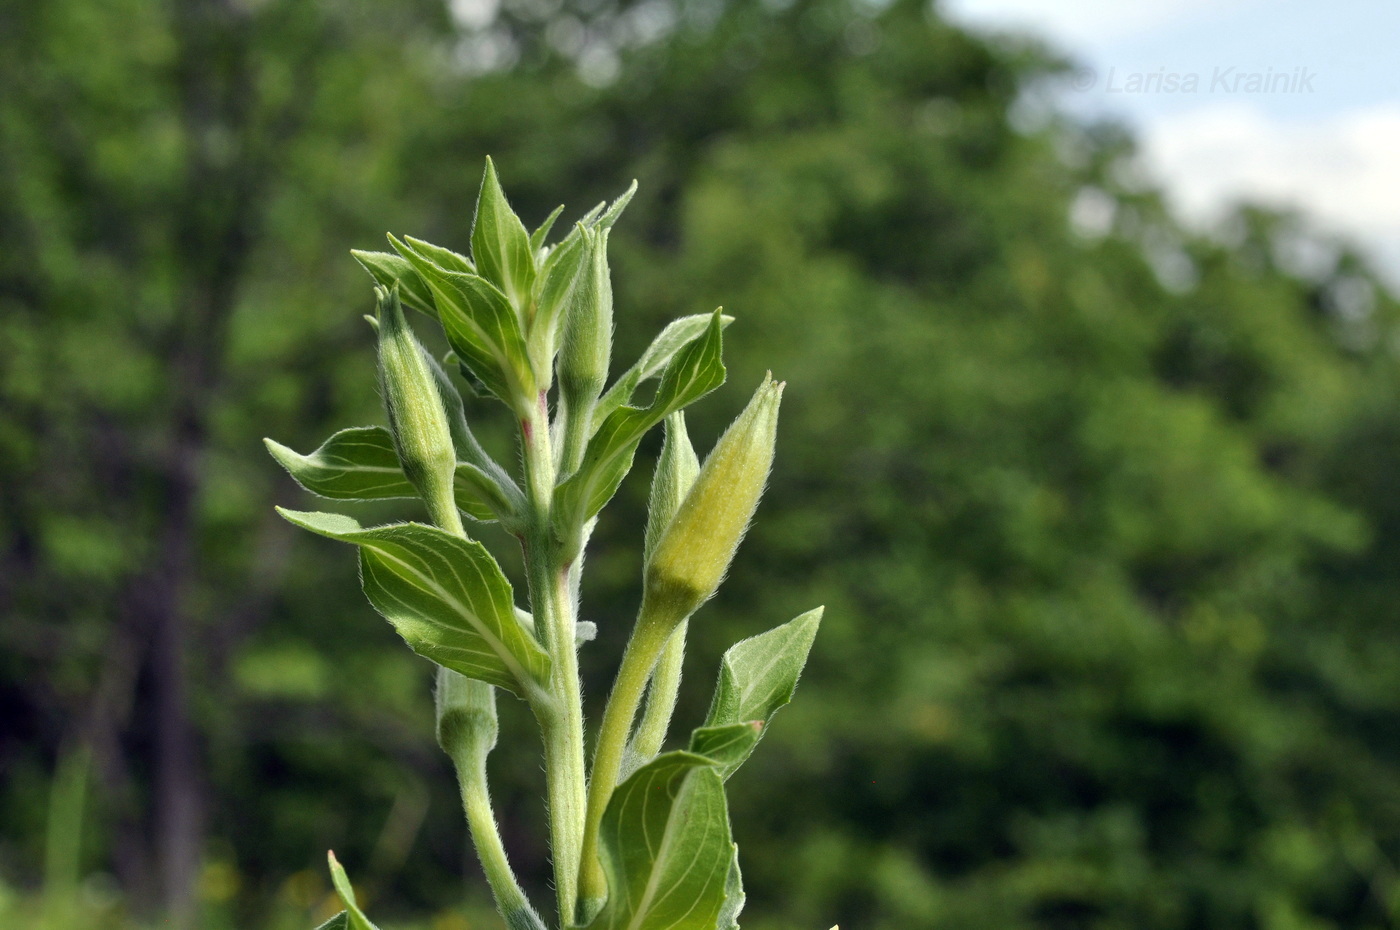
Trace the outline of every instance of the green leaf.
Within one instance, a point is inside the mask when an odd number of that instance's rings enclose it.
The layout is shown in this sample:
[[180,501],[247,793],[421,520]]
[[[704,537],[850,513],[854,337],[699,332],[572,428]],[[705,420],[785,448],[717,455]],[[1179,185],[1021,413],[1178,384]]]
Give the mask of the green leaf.
[[651,404],[646,408],[620,407],[607,417],[590,441],[579,469],[558,487],[555,500],[560,510],[561,526],[577,526],[598,513],[613,495],[630,468],[638,444],[646,432],[668,415],[700,398],[724,382],[725,370],[721,357],[722,342],[720,314],[715,312],[703,336],[687,345],[670,360]]
[[[419,495],[403,474],[389,432],[381,426],[352,428],[340,431],[309,455],[302,455],[270,439],[264,441],[270,453],[305,490],[332,500],[360,501],[415,498]],[[514,513],[514,504],[498,482],[474,465],[458,461],[454,478],[454,496],[459,509],[479,522],[489,522]]]
[[615,200],[592,226],[601,231],[610,230],[617,221],[635,194],[638,188],[638,182],[634,179],[626,190]]
[[485,523],[500,520],[509,528],[518,520],[516,503],[500,483],[479,467],[467,462],[458,461],[454,475],[454,499],[459,509],[479,522]]
[[724,779],[749,756],[759,740],[764,723],[758,719],[742,723],[716,726],[703,726],[693,731],[689,751],[712,760]]
[[505,295],[493,284],[479,275],[441,268],[427,256],[391,236],[390,241],[413,266],[431,289],[448,341],[461,360],[489,391],[513,407],[521,402],[534,400],[535,382],[520,321]]
[[410,262],[401,256],[390,253],[352,250],[351,254],[374,278],[382,287],[391,288],[397,283],[402,304],[432,317],[437,316],[432,293]]
[[319,496],[335,500],[376,500],[417,497],[417,492],[404,476],[389,431],[378,426],[345,429],[336,433],[311,454],[302,455],[270,439],[264,441],[270,453],[304,489]]
[[530,236],[530,246],[537,254],[544,247],[545,241],[554,224],[565,208],[565,206],[561,204],[552,211],[534,232]]
[[583,271],[587,250],[577,227],[574,232],[549,254],[543,268],[535,314],[530,326],[529,340],[532,352],[532,360],[536,366],[551,365],[562,320],[572,301]]
[[318,930],[349,930],[348,912],[343,910],[315,929]]
[[[594,411],[594,430],[601,424],[605,418],[620,406],[630,403],[632,396],[640,384],[660,373],[676,354],[691,343],[705,335],[711,324],[714,314],[707,313],[678,318],[667,325],[633,366],[621,375],[610,389],[599,399]],[[726,327],[733,322],[734,317],[720,314],[721,327]]]
[[454,368],[467,383],[470,395],[476,397],[491,397],[491,392],[465,361],[460,358],[455,351],[448,351],[442,361],[443,365]]
[[[344,870],[332,852],[328,852],[328,861],[333,883],[337,893],[346,909],[342,914],[346,919],[343,925],[350,930],[378,930],[358,906],[353,888]],[[334,917],[330,925],[334,925]]]
[[615,790],[604,815],[599,836],[601,861],[608,880],[608,901],[590,927],[596,930],[714,930],[725,901],[725,889],[732,856],[732,844],[723,785],[708,759],[685,752],[670,752],[642,767]]
[[466,257],[456,252],[410,236],[404,236],[402,240],[416,252],[432,261],[444,270],[467,273],[475,273],[476,269]]
[[278,508],[283,518],[314,533],[360,546],[362,588],[373,605],[395,628],[415,652],[447,668],[525,696],[536,690],[549,674],[550,657],[515,618],[512,587],[493,558],[480,543],[457,537],[433,527],[412,523],[363,528],[354,519],[338,514],[296,512]]
[[730,866],[725,885],[725,901],[717,920],[716,930],[739,930],[737,919],[746,902],[746,895],[743,890],[742,877],[739,865],[737,844],[732,844]]
[[779,627],[736,644],[725,653],[712,703],[704,725],[695,735],[712,728],[723,728],[749,721],[760,721],[764,724],[747,750],[725,762],[720,772],[727,779],[749,755],[775,712],[790,701],[818,629],[824,608],[819,607],[803,614]]
[[523,311],[528,306],[536,271],[534,256],[529,235],[520,219],[510,207],[500,184],[492,160],[488,157],[478,198],[471,239],[473,256],[479,273],[502,290],[515,307]]

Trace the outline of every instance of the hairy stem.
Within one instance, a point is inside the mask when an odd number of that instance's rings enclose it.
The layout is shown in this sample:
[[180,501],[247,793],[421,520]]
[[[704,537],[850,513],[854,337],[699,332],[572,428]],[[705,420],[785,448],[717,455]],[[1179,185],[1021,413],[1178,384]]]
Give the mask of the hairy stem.
[[581,915],[590,916],[605,900],[607,893],[606,880],[597,856],[598,833],[604,811],[618,782],[627,741],[641,700],[660,653],[671,635],[673,627],[643,612],[625,650],[602,720],[588,787],[587,817],[583,837],[583,867],[580,879]]
[[646,692],[646,708],[625,753],[619,780],[624,780],[635,770],[648,762],[659,753],[667,734],[677,701],[682,672],[688,620],[676,627],[662,650]]
[[561,928],[572,924],[577,896],[577,884],[586,807],[582,709],[575,640],[575,607],[568,582],[568,567],[562,564],[551,518],[551,506],[556,474],[550,440],[546,397],[541,393],[537,407],[521,421],[529,512],[525,542],[525,558],[537,635],[552,659],[548,704],[533,702],[543,737],[554,877]]
[[486,753],[478,749],[473,741],[465,741],[463,747],[453,755],[464,810],[473,842],[499,910],[510,930],[544,930],[543,922],[528,901],[509,863],[491,806],[486,769]]

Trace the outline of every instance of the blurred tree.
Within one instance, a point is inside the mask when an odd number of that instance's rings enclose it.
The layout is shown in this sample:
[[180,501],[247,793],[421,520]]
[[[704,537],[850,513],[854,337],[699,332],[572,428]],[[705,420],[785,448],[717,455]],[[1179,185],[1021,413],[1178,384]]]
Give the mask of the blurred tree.
[[0,5],[0,165],[0,300],[4,306],[0,392],[6,412],[0,444],[3,518],[5,766],[18,779],[64,747],[90,746],[118,823],[113,861],[124,883],[182,925],[190,922],[203,845],[208,754],[217,747],[231,663],[242,641],[266,617],[281,568],[282,530],[266,516],[270,471],[248,465],[258,430],[272,421],[288,429],[317,428],[332,411],[367,407],[368,397],[343,391],[334,370],[359,333],[346,306],[359,292],[343,251],[402,214],[384,195],[395,184],[411,102],[431,95],[431,71],[418,65],[421,52],[438,48],[447,19],[437,4],[238,3],[227,0],[93,3],[57,1]]

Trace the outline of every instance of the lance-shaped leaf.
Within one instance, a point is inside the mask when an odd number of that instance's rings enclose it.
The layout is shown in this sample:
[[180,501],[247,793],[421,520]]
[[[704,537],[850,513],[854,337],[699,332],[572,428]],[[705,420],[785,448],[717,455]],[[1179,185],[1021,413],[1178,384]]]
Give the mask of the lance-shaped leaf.
[[552,365],[564,316],[572,302],[581,279],[587,250],[581,236],[572,234],[552,251],[546,260],[541,275],[535,315],[531,322],[528,337],[532,361],[538,371]]
[[614,791],[604,816],[599,837],[601,859],[608,882],[608,902],[590,926],[594,930],[714,930],[725,901],[725,888],[731,861],[732,844],[723,785],[709,759],[686,752],[670,752],[642,767]]
[[319,496],[335,500],[374,500],[417,497],[417,492],[404,476],[388,430],[378,426],[345,429],[336,433],[311,454],[302,455],[270,439],[264,441],[270,453],[304,489]]
[[[352,428],[338,432],[311,454],[302,455],[270,439],[263,440],[271,454],[305,490],[332,500],[359,501],[416,498],[417,493],[402,472],[389,432],[381,426]],[[486,522],[513,515],[515,506],[507,490],[475,465],[458,461],[454,478],[454,495],[458,508],[475,520]]]
[[419,254],[424,256],[445,270],[458,272],[475,273],[476,269],[468,258],[452,250],[409,236],[404,236],[404,241]]
[[[617,407],[630,403],[633,395],[640,384],[660,373],[679,351],[705,335],[711,325],[714,314],[697,314],[676,319],[666,326],[634,365],[621,375],[597,403],[594,409],[593,422],[595,431]],[[733,322],[734,317],[720,314],[721,327],[726,327]]]
[[448,341],[461,360],[489,391],[512,406],[521,401],[534,402],[535,383],[520,322],[505,295],[488,280],[475,274],[444,269],[427,256],[391,236],[390,241],[411,264],[431,289]]
[[746,895],[743,889],[742,876],[739,865],[737,843],[731,846],[731,862],[725,885],[725,901],[717,920],[716,930],[740,930],[737,919],[746,902]]
[[454,475],[454,498],[459,509],[476,520],[483,523],[501,520],[508,529],[512,529],[518,521],[518,504],[510,489],[503,488],[501,484],[481,469],[471,463],[458,461]]
[[554,224],[562,213],[565,207],[561,204],[552,211],[530,236],[530,245],[537,255],[544,246],[546,239]]
[[695,731],[696,737],[708,730],[729,728],[735,724],[747,725],[747,721],[761,721],[765,725],[756,730],[754,741],[745,749],[729,754],[720,771],[726,780],[750,754],[774,713],[791,699],[818,629],[824,608],[820,607],[803,614],[779,627],[736,644],[725,653],[712,703],[703,728]]
[[581,464],[577,471],[558,487],[555,499],[563,526],[577,526],[598,513],[613,495],[630,468],[638,444],[646,432],[669,414],[695,401],[723,383],[726,372],[721,357],[722,339],[720,314],[715,312],[703,336],[687,345],[670,360],[651,404],[647,408],[619,407],[605,420],[590,441]]
[[601,231],[610,230],[618,220],[638,189],[638,182],[634,179],[625,191],[615,199],[595,222],[590,220],[590,225]]
[[352,250],[351,254],[381,286],[391,289],[397,283],[402,304],[430,316],[436,317],[436,311],[431,290],[415,270],[411,263],[401,256],[390,253]]
[[318,930],[350,930],[349,915],[347,911],[342,911],[315,929]]
[[[338,861],[333,852],[328,852],[328,861],[334,887],[346,910],[340,915],[346,919],[342,925],[349,930],[379,930],[374,924],[370,922],[358,905],[353,888],[343,868]],[[333,918],[329,926],[334,926],[337,918]]]
[[477,203],[471,239],[473,256],[479,273],[501,289],[515,306],[523,311],[528,305],[536,271],[534,256],[528,232],[508,203],[492,162],[488,156]]
[[512,587],[497,564],[481,543],[460,538],[433,527],[411,523],[364,528],[351,518],[337,514],[293,512],[278,507],[278,512],[292,523],[321,535],[359,546],[362,585],[369,600],[417,653],[455,672],[528,696],[548,677],[550,658],[515,617]]

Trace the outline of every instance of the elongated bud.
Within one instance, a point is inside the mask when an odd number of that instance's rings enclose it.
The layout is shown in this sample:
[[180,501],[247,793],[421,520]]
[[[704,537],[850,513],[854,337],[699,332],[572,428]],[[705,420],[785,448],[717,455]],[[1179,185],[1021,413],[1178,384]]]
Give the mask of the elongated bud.
[[422,496],[433,518],[443,529],[460,534],[462,530],[453,495],[453,481],[456,462],[452,433],[430,360],[405,321],[396,288],[389,290],[378,288],[379,307],[378,344],[379,378],[396,450],[405,475]]
[[651,555],[696,480],[700,467],[700,463],[689,438],[683,412],[679,411],[668,416],[665,422],[665,438],[651,486],[647,523],[644,540],[644,563],[650,561]]
[[439,666],[435,691],[436,721],[437,739],[443,750],[455,760],[461,759],[464,753],[483,756],[497,744],[498,728],[495,688],[484,682],[468,678],[458,673]]
[[647,563],[642,615],[655,622],[674,626],[692,613],[716,591],[745,533],[762,494],[773,459],[778,413],[784,383],[774,383],[769,375],[757,391],[746,408],[722,436],[700,470],[694,484],[655,547]]
[[565,401],[572,409],[588,411],[601,393],[607,377],[611,354],[613,321],[613,299],[607,255],[608,230],[580,229],[585,241],[584,267],[565,319],[558,368],[561,390]]

